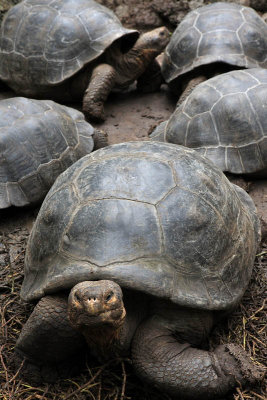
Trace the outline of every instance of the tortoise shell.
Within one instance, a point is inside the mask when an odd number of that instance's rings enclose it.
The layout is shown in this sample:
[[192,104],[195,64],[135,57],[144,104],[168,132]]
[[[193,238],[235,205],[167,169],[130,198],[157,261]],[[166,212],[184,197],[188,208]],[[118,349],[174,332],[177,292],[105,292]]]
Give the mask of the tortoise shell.
[[21,97],[17,97],[0,101],[0,209],[12,206],[22,206],[40,201],[48,191],[59,174],[81,157],[91,152],[94,144],[92,136],[94,132],[93,126],[86,122],[82,113],[71,108],[60,105],[52,101],[33,100]]
[[18,93],[23,93],[27,95],[38,95],[38,91],[60,84],[83,68],[83,66],[96,59],[116,40],[123,37],[134,36],[135,40],[138,35],[137,31],[125,29],[112,11],[92,0],[54,0],[49,2],[41,0],[24,0],[9,10],[3,21],[0,36],[0,78]]
[[[232,71],[212,78],[198,85],[187,98],[174,112],[164,127],[164,132],[160,126],[152,133],[151,138],[194,148],[197,152],[207,157],[224,171],[238,174],[261,173],[267,173],[267,126],[266,121],[267,99],[267,69],[255,68],[244,70]],[[162,131],[158,138],[158,130]]]
[[81,281],[107,279],[114,280],[123,287],[136,290],[169,300],[177,304],[205,309],[229,309],[240,299],[249,281],[259,237],[259,223],[252,200],[243,190],[230,183],[220,170],[193,150],[167,143],[151,142],[128,142],[107,147],[96,151],[80,159],[58,178],[43,203],[29,239],[25,261],[25,275],[21,295],[24,300],[35,300],[47,294],[70,288]]
[[176,78],[198,67],[212,63],[221,62],[242,68],[251,68],[258,67],[267,68],[267,25],[263,20],[252,8],[246,7],[231,3],[220,2],[201,7],[190,12],[179,25],[174,32],[168,45],[166,48],[162,65],[162,73],[167,83],[171,83]]

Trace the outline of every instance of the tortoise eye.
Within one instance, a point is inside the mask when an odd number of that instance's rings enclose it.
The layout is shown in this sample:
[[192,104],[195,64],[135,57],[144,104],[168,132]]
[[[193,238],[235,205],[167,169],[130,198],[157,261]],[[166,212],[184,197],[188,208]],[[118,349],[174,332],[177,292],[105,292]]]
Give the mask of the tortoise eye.
[[80,293],[79,295],[76,291],[74,294],[75,301],[76,299],[79,303],[81,300],[81,298]]
[[110,301],[113,296],[114,294],[115,293],[111,292],[106,296],[105,300],[106,300],[108,303],[109,299]]

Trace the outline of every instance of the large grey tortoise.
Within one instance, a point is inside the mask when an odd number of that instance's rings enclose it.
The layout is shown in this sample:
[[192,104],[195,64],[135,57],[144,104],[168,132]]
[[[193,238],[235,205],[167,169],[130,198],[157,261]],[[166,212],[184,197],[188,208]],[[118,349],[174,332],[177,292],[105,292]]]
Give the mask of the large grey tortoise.
[[23,206],[38,202],[43,199],[59,174],[80,158],[93,150],[95,137],[97,148],[106,145],[104,134],[96,130],[86,121],[82,113],[69,107],[63,106],[49,100],[34,100],[21,97],[0,100],[0,209],[6,208],[10,206]]
[[[171,34],[164,26],[143,34],[137,41],[139,33],[134,30],[125,29],[112,11],[92,0],[55,0],[50,2],[41,0],[24,0],[9,10],[3,21],[0,36],[0,78],[10,86],[16,93],[35,98],[49,98],[59,101],[71,101],[83,99],[83,110],[88,118],[97,119],[104,119],[103,105],[112,87],[125,88],[140,77],[146,72],[146,79],[143,86],[152,90],[157,89],[162,81],[159,64],[154,60],[157,55],[162,52],[169,40]],[[150,82],[148,77],[150,71]]]
[[233,71],[212,78],[198,85],[181,105],[175,109],[169,120],[162,123],[151,133],[151,139],[173,143],[193,148],[199,153],[207,157],[224,171],[236,174],[252,174],[267,175],[267,125],[266,121],[267,99],[267,69],[255,68],[243,70]]
[[162,65],[162,74],[165,80],[173,91],[180,96],[179,104],[184,100],[195,86],[214,75],[236,69],[252,68],[256,67],[267,68],[267,26],[263,19],[251,8],[232,3],[217,2],[212,4],[201,7],[190,12],[178,26],[174,32],[164,54]]
[[16,345],[16,358],[26,358],[24,368],[31,374],[44,374],[61,361],[69,361],[80,352],[85,340],[90,350],[101,359],[131,351],[134,368],[139,376],[159,389],[182,398],[219,398],[239,383],[253,382],[260,376],[242,348],[235,344],[220,345],[213,351],[208,351],[204,346],[214,323],[238,304],[248,284],[260,236],[259,223],[252,200],[242,189],[230,183],[220,170],[193,150],[167,143],[147,142],[129,142],[103,148],[79,160],[58,178],[43,203],[29,239],[25,261],[25,276],[21,292],[22,300],[39,302],[23,328]]

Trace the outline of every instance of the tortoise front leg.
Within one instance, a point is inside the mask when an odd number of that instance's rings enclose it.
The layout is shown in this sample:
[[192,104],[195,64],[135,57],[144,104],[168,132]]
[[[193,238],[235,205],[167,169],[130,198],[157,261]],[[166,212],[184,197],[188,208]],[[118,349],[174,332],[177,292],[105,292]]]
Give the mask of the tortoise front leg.
[[104,111],[104,104],[112,88],[114,87],[116,79],[116,72],[114,68],[108,64],[100,64],[93,70],[91,78],[88,87],[85,92],[83,99],[83,111],[88,120],[105,120]]
[[82,335],[71,327],[67,317],[67,301],[66,297],[56,296],[46,296],[38,302],[29,318],[23,328],[15,346],[15,362],[18,368],[23,361],[24,363],[21,373],[27,380],[38,383],[43,382],[54,382],[62,375],[67,375],[74,372],[77,367],[73,360],[78,360],[81,352],[85,345],[84,339]]
[[175,396],[179,396],[183,399],[212,399],[219,398],[239,384],[244,384],[248,381],[252,382],[260,378],[260,374],[249,359],[244,350],[240,347],[234,344],[218,346],[213,352],[198,349],[187,343],[179,343],[170,330],[159,324],[155,321],[151,320],[142,324],[137,331],[134,338],[132,348],[132,355],[133,361],[137,374],[152,385],[157,387],[161,390]]

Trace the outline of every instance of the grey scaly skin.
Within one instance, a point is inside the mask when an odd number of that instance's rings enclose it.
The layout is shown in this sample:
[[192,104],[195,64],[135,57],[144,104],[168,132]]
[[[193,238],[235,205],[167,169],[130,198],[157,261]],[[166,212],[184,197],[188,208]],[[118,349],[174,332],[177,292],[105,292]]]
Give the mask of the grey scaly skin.
[[167,301],[163,301],[159,304],[144,296],[125,292],[125,304],[122,290],[115,282],[103,280],[103,281],[85,281],[74,286],[68,296],[48,296],[41,299],[24,327],[16,346],[16,356],[18,361],[26,357],[24,372],[27,378],[37,381],[45,380],[52,381],[60,376],[60,368],[69,361],[69,372],[73,357],[83,351],[85,340],[92,353],[102,360],[129,352],[131,347],[133,364],[137,374],[152,385],[173,395],[185,398],[205,398],[212,399],[226,394],[238,384],[243,384],[248,380],[252,383],[261,376],[242,349],[234,344],[220,345],[213,352],[201,349],[213,325],[215,318],[211,312],[179,309]]

